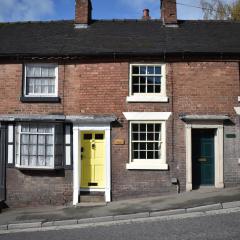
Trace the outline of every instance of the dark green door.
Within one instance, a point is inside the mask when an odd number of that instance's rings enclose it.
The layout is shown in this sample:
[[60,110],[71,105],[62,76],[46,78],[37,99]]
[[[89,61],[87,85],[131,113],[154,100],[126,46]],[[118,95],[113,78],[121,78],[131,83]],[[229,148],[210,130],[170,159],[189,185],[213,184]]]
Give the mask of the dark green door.
[[208,129],[210,130],[196,130],[198,129],[192,131],[192,173],[193,187],[198,187],[202,185],[214,185],[214,158],[215,160],[214,153],[214,130]]

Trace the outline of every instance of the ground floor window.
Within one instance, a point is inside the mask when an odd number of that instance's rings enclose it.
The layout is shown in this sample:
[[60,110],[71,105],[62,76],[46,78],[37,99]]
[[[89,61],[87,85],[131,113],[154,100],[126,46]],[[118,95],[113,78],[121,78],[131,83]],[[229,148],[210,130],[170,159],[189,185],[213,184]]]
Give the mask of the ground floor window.
[[17,125],[16,132],[16,166],[24,168],[55,168],[55,166],[61,164],[63,156],[63,126],[59,124],[45,123],[22,123]]
[[129,121],[129,131],[130,141],[129,145],[130,153],[129,152],[130,157],[130,161],[127,165],[128,169],[163,169],[167,168],[166,159],[166,121]]
[[161,159],[162,153],[161,154],[162,148],[162,139],[161,135],[162,135],[161,129],[162,125],[161,123],[143,123],[131,122],[131,137],[132,159],[135,160],[140,160],[138,159],[147,160],[157,160]]

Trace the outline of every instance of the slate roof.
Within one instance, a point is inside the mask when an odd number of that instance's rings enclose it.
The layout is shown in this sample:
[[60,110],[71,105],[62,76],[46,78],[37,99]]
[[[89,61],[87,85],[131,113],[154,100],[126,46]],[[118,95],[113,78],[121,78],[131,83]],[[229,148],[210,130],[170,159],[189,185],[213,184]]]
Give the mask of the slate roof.
[[222,21],[205,21],[201,20],[197,21],[179,21],[179,27],[165,27],[160,20],[152,20],[148,21],[136,20],[103,20],[93,21],[89,28],[85,29],[78,29],[74,28],[74,21],[67,20],[63,21],[37,22],[0,23],[0,57],[8,56],[76,56],[109,55],[151,55],[174,54],[191,53],[200,54],[235,54],[240,55],[240,22]]

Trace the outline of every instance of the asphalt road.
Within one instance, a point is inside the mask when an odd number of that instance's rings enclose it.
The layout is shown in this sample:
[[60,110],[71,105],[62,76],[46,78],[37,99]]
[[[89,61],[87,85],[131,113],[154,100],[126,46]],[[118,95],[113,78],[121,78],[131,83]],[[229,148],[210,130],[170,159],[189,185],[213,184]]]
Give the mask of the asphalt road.
[[13,234],[0,235],[0,240],[45,240],[49,239],[54,240],[92,240],[90,239],[99,240],[120,240],[124,239],[131,240],[144,240],[148,239],[153,240],[193,240],[203,240],[240,240],[240,212],[236,212],[234,213],[228,213],[209,216],[192,217],[181,219],[161,220],[157,219],[149,221],[147,220],[142,220],[138,222],[119,223],[115,225],[111,224],[104,226],[91,226],[79,229],[58,230],[42,232],[13,233]]

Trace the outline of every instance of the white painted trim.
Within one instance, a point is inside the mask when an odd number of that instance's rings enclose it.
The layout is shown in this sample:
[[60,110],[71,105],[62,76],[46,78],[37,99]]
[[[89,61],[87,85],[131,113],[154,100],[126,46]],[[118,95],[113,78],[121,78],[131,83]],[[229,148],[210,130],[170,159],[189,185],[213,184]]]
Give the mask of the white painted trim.
[[65,126],[65,144],[71,144],[71,132],[70,134],[71,130],[71,126],[70,125],[66,125],[68,126]]
[[8,143],[13,143],[13,125],[8,125]]
[[[166,64],[164,63],[139,63],[135,62],[137,63],[131,63],[129,68],[129,97],[127,97],[127,102],[164,102],[168,102],[168,99],[166,95]],[[150,93],[146,93],[140,94],[142,93],[133,94],[132,91],[132,67],[134,66],[160,66],[161,68],[161,92],[160,94]]]
[[80,191],[83,192],[105,192],[106,191],[105,188],[80,188]]
[[65,165],[67,166],[71,166],[71,146],[65,146]]
[[146,96],[140,95],[141,96],[135,95],[131,96],[128,96],[126,100],[128,102],[162,102],[167,103],[169,100],[169,98],[167,97],[155,95],[150,96]]
[[79,150],[80,148],[81,150],[81,142],[80,138],[82,130],[83,131],[104,131],[105,133],[105,148],[106,146],[105,153],[105,175],[106,183],[104,191],[105,191],[105,201],[110,203],[111,199],[111,132],[110,123],[108,124],[80,124],[76,123],[73,127],[73,154],[74,152],[73,161],[73,180],[74,178],[73,185],[73,205],[76,205],[78,203],[80,194],[81,178],[81,154]]
[[145,164],[147,163],[143,164],[133,163],[128,163],[130,164],[126,164],[126,169],[131,170],[168,170],[168,164],[159,163],[151,164]]
[[240,102],[240,96],[238,96],[238,102]]
[[157,170],[168,170],[168,164],[166,164],[166,121],[141,121],[141,123],[160,123],[161,125],[161,140],[162,144],[161,159],[150,159],[146,160],[140,159],[133,159],[132,156],[132,135],[131,131],[132,127],[132,123],[139,123],[139,121],[131,121],[129,127],[129,158],[130,156],[129,162],[130,163],[126,164],[126,169],[133,170],[133,169]]
[[[58,65],[57,63],[26,63],[24,66],[24,97],[58,97],[58,80],[59,76]],[[47,94],[41,94],[37,93],[35,94],[31,93],[27,95],[26,86],[26,78],[27,66],[51,66],[55,67],[55,93]]]
[[215,188],[224,188],[223,173],[223,125],[209,124],[205,124],[204,122],[197,124],[186,124],[185,128],[186,136],[186,190],[191,192],[192,188],[192,129],[216,129],[216,133],[214,138],[215,164],[214,163],[215,169]]
[[80,144],[80,136],[78,127],[73,127],[73,205],[74,205],[78,204],[79,200],[80,178],[81,179],[80,163],[78,162],[82,161],[80,159],[79,147],[80,148],[79,144]]
[[234,107],[234,109],[237,115],[240,115],[240,107]]
[[152,121],[164,121],[168,120],[172,113],[170,112],[123,112],[123,114],[128,121],[145,121],[143,120]]
[[13,145],[8,145],[8,164],[13,164]]

